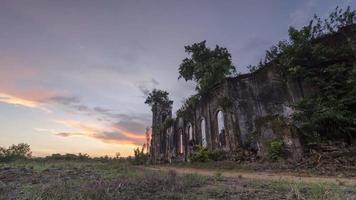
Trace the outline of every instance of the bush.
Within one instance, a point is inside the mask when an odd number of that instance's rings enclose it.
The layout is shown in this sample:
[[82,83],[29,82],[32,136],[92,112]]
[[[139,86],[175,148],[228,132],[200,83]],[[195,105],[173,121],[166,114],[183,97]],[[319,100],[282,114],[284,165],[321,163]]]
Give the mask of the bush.
[[209,160],[218,161],[224,160],[226,157],[225,152],[222,150],[209,150],[206,148],[199,145],[195,146],[194,145],[193,151],[190,158],[192,162],[205,162]]
[[267,147],[267,155],[268,159],[272,160],[276,160],[281,159],[284,157],[284,144],[282,140],[280,139],[275,139],[270,142]]
[[209,160],[209,150],[206,148],[199,145],[193,147],[193,151],[190,158],[192,162],[207,162],[205,161]]
[[0,161],[5,161],[3,162],[16,160],[23,159],[27,159],[31,158],[32,153],[30,147],[30,145],[24,143],[20,143],[20,144],[11,146],[7,149],[0,147]]
[[144,148],[141,149],[141,150],[137,147],[138,148],[134,149],[134,157],[132,161],[131,160],[132,164],[136,165],[140,165],[145,164],[148,162],[149,155],[148,153],[144,153]]
[[80,153],[78,155],[74,154],[66,153],[68,154],[61,154],[55,153],[57,154],[53,154],[49,156],[46,156],[45,159],[48,160],[55,160],[76,161],[83,161],[91,159],[89,155],[85,153],[84,154]]
[[217,161],[221,161],[226,159],[226,153],[222,150],[211,150],[213,151],[209,151],[209,155],[208,156],[210,160]]

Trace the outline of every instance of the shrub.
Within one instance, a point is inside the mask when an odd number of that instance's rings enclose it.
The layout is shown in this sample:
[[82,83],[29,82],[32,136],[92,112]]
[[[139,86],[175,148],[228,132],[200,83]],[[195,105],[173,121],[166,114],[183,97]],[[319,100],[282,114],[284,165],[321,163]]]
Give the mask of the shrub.
[[191,154],[190,158],[192,162],[205,162],[209,160],[218,161],[224,160],[226,157],[225,152],[222,150],[209,150],[206,148],[199,145],[195,146],[194,146],[192,154]]
[[131,160],[132,164],[136,165],[140,165],[145,164],[148,162],[149,154],[145,153],[144,152],[144,148],[143,148],[140,150],[138,146],[135,150],[134,148],[134,157],[132,161]]
[[26,159],[31,158],[32,153],[30,147],[30,145],[24,143],[20,143],[17,145],[13,145],[11,146],[7,149],[0,147],[0,161],[11,161],[21,159]]
[[221,161],[226,159],[226,153],[222,150],[212,150],[211,152],[210,150],[208,156],[210,160],[217,161]]
[[282,159],[284,156],[284,144],[282,140],[280,139],[275,139],[270,142],[267,147],[267,157],[271,160],[275,160]]
[[209,160],[209,150],[206,148],[199,145],[193,147],[193,151],[190,157],[191,161],[194,162],[207,162],[205,161]]
[[46,155],[45,160],[55,160],[76,161],[83,161],[91,159],[89,155],[85,153],[84,154],[80,153],[76,155],[77,154],[69,154],[71,153],[63,154],[64,155],[60,154],[56,153],[57,154],[53,154],[49,156],[47,156]]

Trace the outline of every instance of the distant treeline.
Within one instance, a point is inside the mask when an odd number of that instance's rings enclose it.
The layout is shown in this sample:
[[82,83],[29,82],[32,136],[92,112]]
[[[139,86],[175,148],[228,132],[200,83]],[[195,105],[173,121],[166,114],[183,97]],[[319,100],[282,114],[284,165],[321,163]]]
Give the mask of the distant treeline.
[[28,159],[37,160],[53,160],[74,161],[78,161],[93,160],[104,161],[117,160],[128,159],[126,158],[120,157],[120,153],[116,153],[115,157],[111,157],[107,155],[99,157],[90,157],[88,154],[84,153],[73,154],[69,153],[65,154],[60,154],[56,153],[49,156],[43,157],[32,157],[32,152],[29,144],[24,143],[20,143],[16,145],[14,144],[7,148],[0,147],[0,162],[8,162],[18,160],[30,160]]

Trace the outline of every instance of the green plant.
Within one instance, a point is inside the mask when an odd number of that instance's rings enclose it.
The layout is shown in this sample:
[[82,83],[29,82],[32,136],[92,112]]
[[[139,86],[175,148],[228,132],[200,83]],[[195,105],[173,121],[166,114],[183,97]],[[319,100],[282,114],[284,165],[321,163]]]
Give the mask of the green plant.
[[193,115],[193,112],[196,107],[198,103],[201,98],[202,97],[198,94],[195,94],[186,99],[180,109],[177,110],[177,116],[187,118],[189,118],[190,115]]
[[30,145],[24,143],[20,143],[17,145],[12,145],[7,149],[0,147],[0,161],[11,161],[21,159],[27,159],[31,158],[32,154],[30,147]]
[[284,142],[280,139],[275,139],[271,141],[270,141],[267,147],[267,157],[271,160],[278,160],[283,158],[284,156]]
[[149,154],[144,152],[144,148],[143,147],[140,151],[140,149],[138,146],[135,150],[134,148],[134,157],[132,161],[132,164],[137,165],[142,165],[147,163],[148,162]]
[[208,157],[210,160],[217,161],[221,161],[226,159],[226,152],[222,150],[216,149],[217,150],[212,150],[208,152]]
[[223,179],[223,174],[221,172],[217,171],[218,172],[215,172],[213,177],[215,181],[222,181]]
[[185,58],[182,62],[179,68],[179,78],[184,78],[186,81],[191,80],[195,81],[197,84],[196,89],[200,94],[204,94],[216,84],[221,82],[228,75],[235,73],[235,68],[232,63],[230,54],[226,48],[220,47],[218,45],[213,49],[208,48],[206,45],[206,41],[201,41],[203,42],[195,43],[190,46],[185,46],[185,51],[192,56],[189,58]]
[[165,106],[171,106],[173,103],[174,102],[170,100],[168,96],[169,94],[168,92],[163,90],[153,89],[152,92],[149,93],[145,101],[145,104],[147,104],[153,108],[154,105],[158,105],[159,104]]
[[226,159],[226,153],[222,150],[210,150],[200,145],[197,145],[193,147],[193,151],[190,157],[191,161],[194,162],[205,162],[209,160],[218,161],[220,161]]
[[191,161],[194,162],[204,162],[208,161],[209,157],[209,153],[208,149],[199,145],[193,147],[193,151],[190,157]]
[[[344,29],[351,25],[355,26],[356,18],[356,11],[349,7],[344,10],[337,7],[330,15],[327,19],[323,20],[316,16],[310,23],[299,30],[293,27],[289,27],[289,40],[285,41],[281,41],[267,51],[264,61],[259,66],[263,67],[270,63],[275,67],[275,69],[281,80],[295,80],[302,88],[302,84],[307,85],[312,92],[306,93],[303,99],[295,104],[294,108],[298,111],[293,114],[293,122],[302,132],[306,140],[311,141],[316,141],[320,138],[327,139],[343,138],[349,143],[351,143],[351,138],[355,136],[356,130],[356,86],[356,71],[354,63],[355,59],[353,50],[345,38]],[[336,42],[339,45],[332,44]],[[335,37],[328,37],[334,35]]]

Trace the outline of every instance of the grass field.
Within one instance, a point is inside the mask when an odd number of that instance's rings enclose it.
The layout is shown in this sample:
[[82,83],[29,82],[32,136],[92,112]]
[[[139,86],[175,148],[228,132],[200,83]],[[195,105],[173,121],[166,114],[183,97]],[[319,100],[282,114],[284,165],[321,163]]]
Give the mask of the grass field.
[[356,199],[356,186],[346,186],[342,184],[310,183],[295,183],[284,180],[263,181],[249,179],[242,177],[224,177],[221,173],[217,172],[210,176],[204,176],[196,174],[183,174],[172,171],[154,171],[142,166],[135,166],[126,161],[121,160],[111,161],[38,161],[29,160],[6,163],[0,163],[0,199],[34,199],[38,200],[81,199],[198,199],[325,199]]

